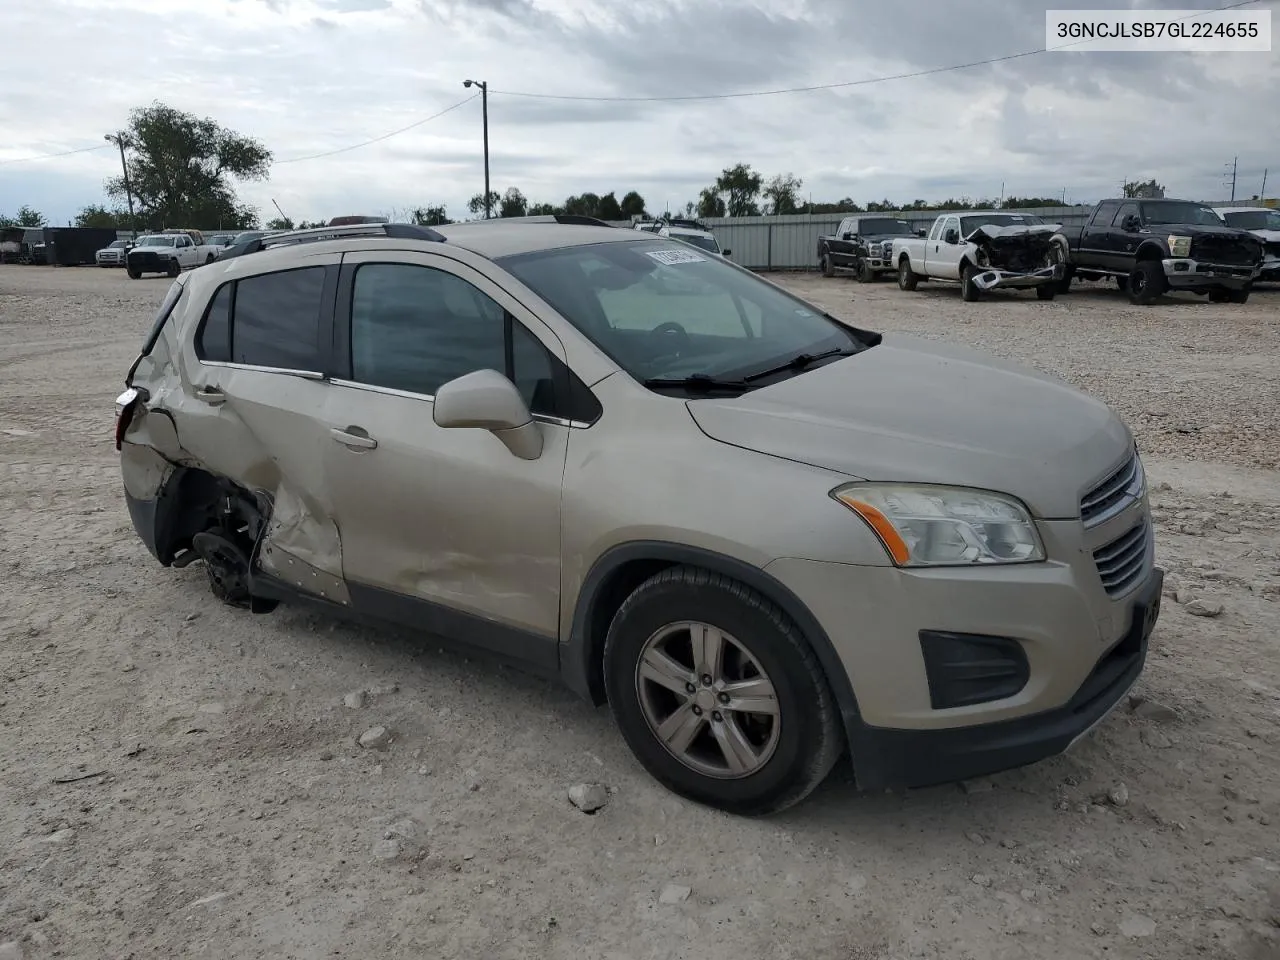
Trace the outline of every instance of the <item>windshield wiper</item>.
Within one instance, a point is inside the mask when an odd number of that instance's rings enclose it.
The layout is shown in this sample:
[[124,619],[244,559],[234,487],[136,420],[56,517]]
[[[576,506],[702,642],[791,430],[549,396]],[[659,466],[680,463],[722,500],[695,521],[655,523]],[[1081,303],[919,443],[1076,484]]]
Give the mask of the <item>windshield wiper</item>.
[[744,377],[743,381],[750,382],[775,374],[791,370],[802,370],[816,362],[831,357],[852,355],[859,351],[849,348],[835,348],[830,350],[813,353],[801,353],[784,362]]
[[654,388],[674,387],[705,391],[727,389],[743,391],[753,389],[746,379],[730,379],[714,377],[707,374],[697,373],[685,377],[655,378],[649,378],[643,381],[644,386]]

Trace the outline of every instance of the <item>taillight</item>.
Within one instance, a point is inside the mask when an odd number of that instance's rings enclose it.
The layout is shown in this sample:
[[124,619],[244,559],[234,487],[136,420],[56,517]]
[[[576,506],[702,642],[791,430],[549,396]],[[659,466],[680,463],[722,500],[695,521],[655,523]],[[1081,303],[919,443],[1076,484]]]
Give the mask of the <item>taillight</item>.
[[131,423],[141,397],[140,391],[135,388],[129,388],[117,397],[116,402],[115,447],[118,452],[122,446],[123,438]]

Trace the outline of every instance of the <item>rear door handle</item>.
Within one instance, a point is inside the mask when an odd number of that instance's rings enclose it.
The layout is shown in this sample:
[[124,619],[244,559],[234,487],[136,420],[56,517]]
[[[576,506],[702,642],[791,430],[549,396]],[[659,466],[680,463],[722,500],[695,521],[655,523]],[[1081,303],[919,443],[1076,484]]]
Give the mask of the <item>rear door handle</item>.
[[195,396],[200,400],[211,405],[220,405],[225,402],[225,394],[219,389],[215,387],[198,387],[195,392]]
[[357,428],[349,428],[345,430],[337,428],[330,428],[330,435],[335,441],[353,449],[373,449],[377,447],[377,441],[366,434],[349,432]]

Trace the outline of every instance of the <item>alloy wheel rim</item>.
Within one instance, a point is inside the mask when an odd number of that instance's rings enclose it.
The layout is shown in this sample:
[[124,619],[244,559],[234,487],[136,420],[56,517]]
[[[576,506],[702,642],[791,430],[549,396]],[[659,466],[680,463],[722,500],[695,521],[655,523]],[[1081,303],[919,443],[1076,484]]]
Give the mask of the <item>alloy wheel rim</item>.
[[664,626],[652,634],[641,649],[634,680],[641,710],[654,736],[674,758],[695,772],[718,779],[739,779],[756,773],[768,763],[777,748],[782,721],[776,689],[760,664],[743,643],[717,627],[698,621],[679,621]]

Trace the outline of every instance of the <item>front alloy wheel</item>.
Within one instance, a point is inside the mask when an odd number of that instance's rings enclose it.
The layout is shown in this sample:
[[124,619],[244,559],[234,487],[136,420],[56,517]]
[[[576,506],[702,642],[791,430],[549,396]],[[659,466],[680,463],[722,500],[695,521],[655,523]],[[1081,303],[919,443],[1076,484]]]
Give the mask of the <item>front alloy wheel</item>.
[[643,647],[636,671],[637,696],[651,731],[675,758],[694,771],[716,778],[736,778],[751,775],[767,763],[778,745],[779,711],[775,687],[752,655],[736,639],[712,625],[700,622],[679,622],[666,625],[653,634]]

